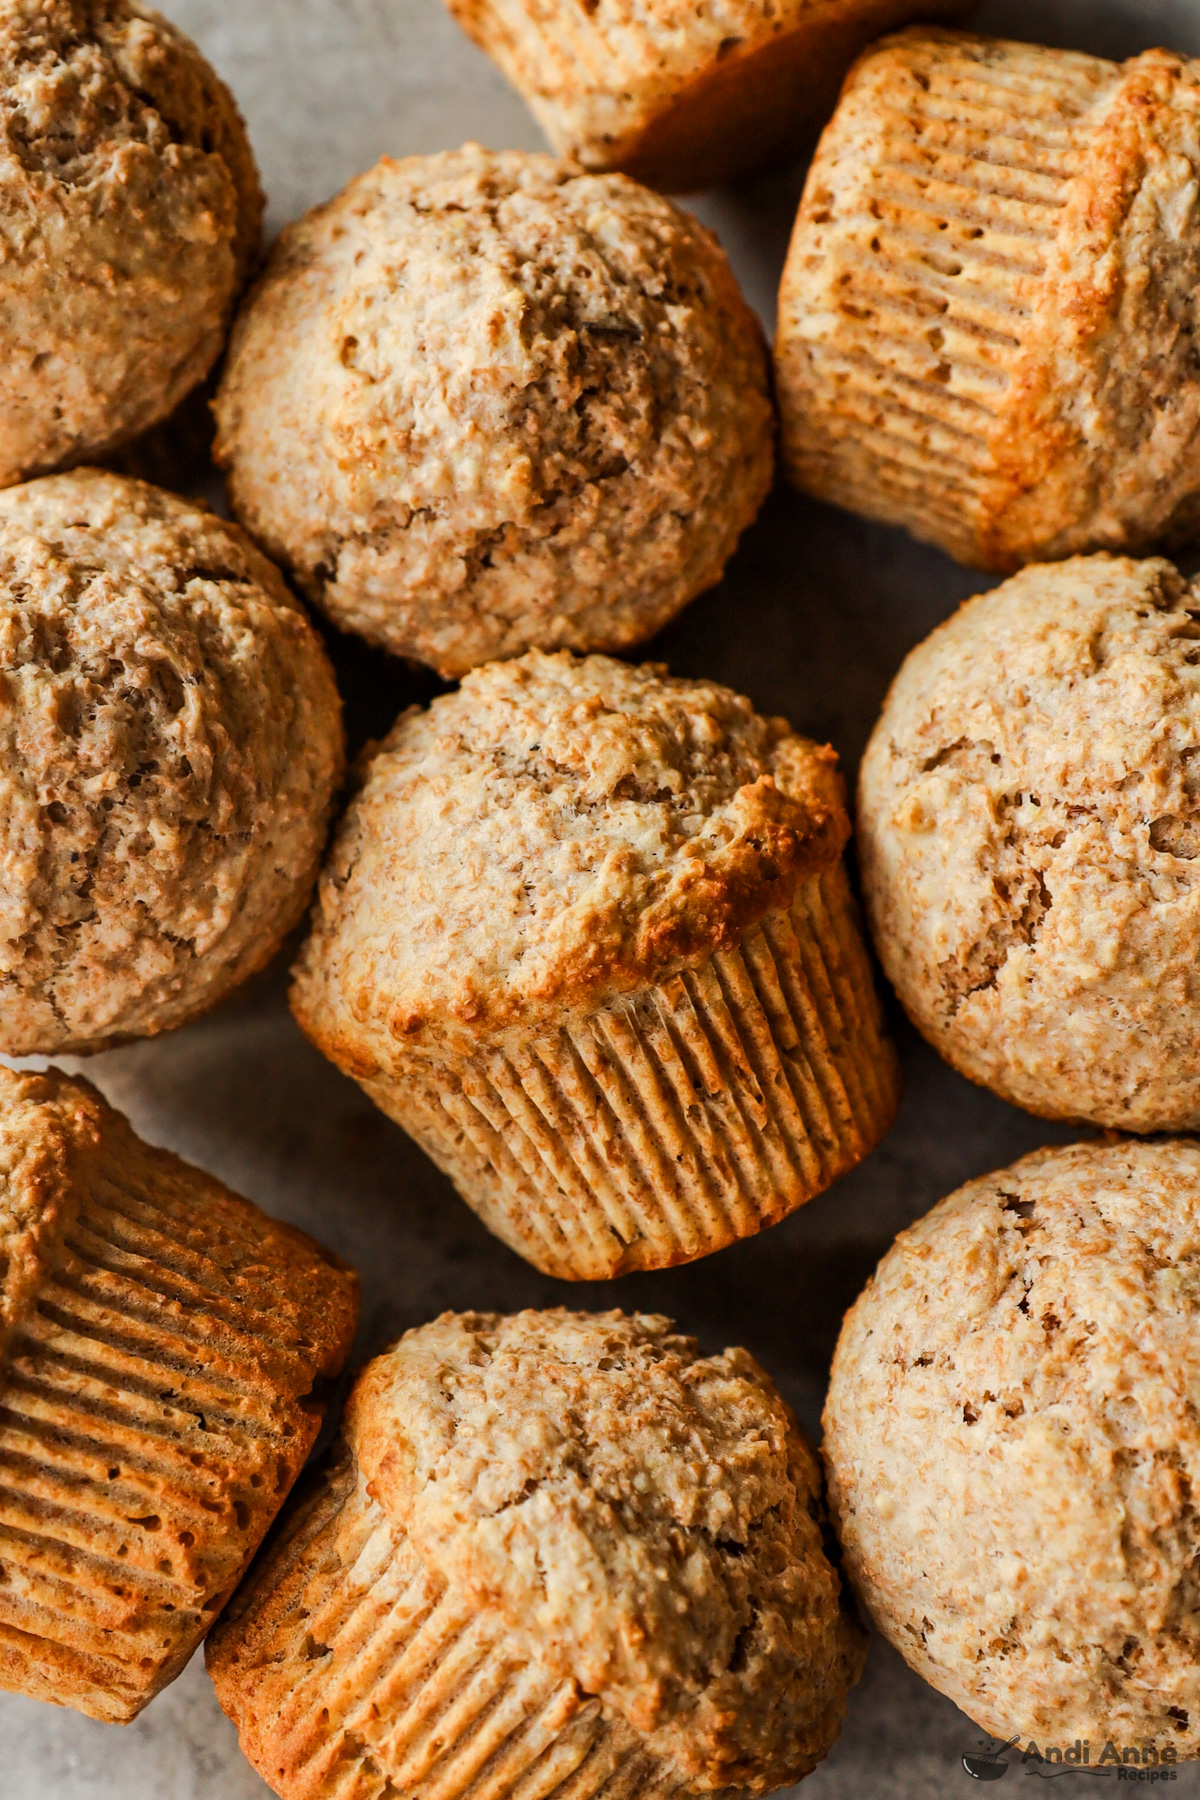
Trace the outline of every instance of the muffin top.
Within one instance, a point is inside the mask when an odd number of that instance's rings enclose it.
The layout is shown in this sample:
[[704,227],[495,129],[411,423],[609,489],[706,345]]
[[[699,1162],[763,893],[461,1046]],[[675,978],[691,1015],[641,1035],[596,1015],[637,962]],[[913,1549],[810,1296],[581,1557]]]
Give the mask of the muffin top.
[[338,622],[448,675],[530,646],[613,649],[648,635],[695,593],[715,580],[770,483],[773,426],[762,335],[715,240],[693,219],[621,176],[587,176],[574,165],[527,153],[491,154],[472,144],[457,152],[382,163],[285,231],[237,325],[217,404],[217,460],[229,470],[233,510]]
[[190,41],[163,18],[132,0],[0,0],[0,213],[6,220],[0,299],[7,355],[0,376],[0,484],[115,445],[168,412],[210,368],[221,344],[231,305],[257,250],[263,204],[253,157],[233,98]]
[[822,1548],[819,1467],[771,1383],[747,1352],[734,1349],[706,1359],[661,1316],[556,1312],[448,1315],[408,1335],[364,1371],[350,1400],[345,1430],[373,1495],[403,1529],[423,1564],[503,1619],[514,1639],[529,1638],[530,1653],[621,1714],[693,1783],[765,1789],[798,1777],[823,1750],[861,1661],[861,1633],[840,1605],[839,1581]]
[[484,1032],[555,1016],[656,979],[735,943],[767,910],[787,903],[799,878],[835,860],[849,831],[833,752],[793,734],[785,721],[757,716],[749,701],[714,683],[669,678],[659,666],[634,667],[603,657],[533,653],[471,672],[458,691],[402,716],[367,770],[364,784],[341,827],[321,885],[313,932],[299,963],[293,1003],[320,1042],[332,1035],[371,1073],[404,1047],[455,1029]]
[[145,484],[89,470],[44,479],[0,493],[0,1047],[11,1054],[97,1048],[118,1038],[158,1031],[200,1011],[265,961],[302,913],[321,849],[342,757],[340,711],[331,671],[314,632],[275,571],[235,526]]
[[1037,1112],[1144,1130],[1200,1126],[1200,1002],[1195,973],[1200,936],[1200,594],[1168,562],[1097,556],[1028,570],[963,607],[910,655],[893,685],[863,762],[860,793],[860,849],[869,908],[881,959],[905,1006],[939,1049],[965,1073]]
[[1018,1731],[1059,1742],[1089,1735],[1176,1744],[1181,1758],[1200,1753],[1200,1671],[1196,1656],[1196,1576],[1200,1529],[1190,1498],[1200,1477],[1200,1431],[1193,1399],[1200,1381],[1197,1263],[1200,1258],[1200,1144],[1179,1140],[1147,1144],[1128,1141],[1043,1150],[960,1189],[899,1237],[843,1324],[824,1421],[832,1505],[851,1576],[881,1629],[919,1671],[998,1738]]

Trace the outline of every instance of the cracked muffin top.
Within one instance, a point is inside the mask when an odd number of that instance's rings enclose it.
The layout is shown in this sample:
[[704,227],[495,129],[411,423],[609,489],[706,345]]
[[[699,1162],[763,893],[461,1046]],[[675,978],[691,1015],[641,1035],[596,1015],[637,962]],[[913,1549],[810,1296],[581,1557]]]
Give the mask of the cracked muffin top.
[[1151,1741],[1185,1759],[1200,1755],[1200,1663],[1196,1657],[1200,1524],[1191,1498],[1200,1482],[1200,1437],[1194,1400],[1200,1380],[1200,1144],[1125,1141],[1042,1150],[956,1191],[897,1239],[843,1324],[824,1416],[831,1505],[851,1580],[882,1632],[917,1671],[995,1737]]
[[185,35],[136,0],[0,0],[0,475],[0,486],[114,449],[167,415],[208,372],[221,349],[234,300],[258,248],[263,201],[245,127],[229,92]]
[[341,827],[321,882],[312,933],[298,966],[292,1002],[303,1025],[331,1055],[364,1076],[388,1069],[408,1047],[550,1019],[650,982],[736,942],[771,908],[787,904],[799,879],[834,862],[849,832],[834,752],[793,733],[785,720],[758,716],[749,701],[714,683],[669,678],[661,667],[535,651],[473,671],[456,691],[402,716],[372,762]]
[[861,1631],[842,1603],[839,1580],[824,1551],[820,1465],[768,1377],[744,1349],[706,1358],[662,1316],[552,1312],[447,1315],[407,1335],[363,1372],[348,1405],[345,1431],[373,1497],[403,1530],[423,1565],[503,1620],[513,1641],[622,1716],[692,1784],[763,1791],[799,1777],[828,1748],[862,1659]]
[[176,1025],[204,1010],[265,962],[303,913],[322,848],[342,761],[340,708],[330,668],[315,633],[276,571],[235,526],[146,484],[90,470],[41,479],[0,493],[0,1049],[9,1054],[91,1049]]
[[470,144],[459,151],[381,163],[284,232],[238,322],[217,403],[217,453],[237,516],[338,624],[450,675],[530,648],[616,649],[648,637],[694,595],[715,581],[771,483],[773,420],[762,334],[717,243],[694,219],[622,176],[594,176],[543,155],[487,152]]
[[1035,1113],[1142,1131],[1200,1128],[1200,590],[1163,559],[1138,561],[1102,555],[1028,569],[989,593],[969,601],[909,656],[892,687],[862,764],[859,843],[869,913],[880,958],[906,1009],[931,1042],[962,1072]]

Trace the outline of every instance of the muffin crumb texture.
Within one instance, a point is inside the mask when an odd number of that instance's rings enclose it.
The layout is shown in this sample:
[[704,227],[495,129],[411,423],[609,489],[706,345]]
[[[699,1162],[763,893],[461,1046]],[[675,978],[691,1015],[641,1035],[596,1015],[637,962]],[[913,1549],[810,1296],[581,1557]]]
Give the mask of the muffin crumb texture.
[[208,372],[221,350],[234,300],[258,250],[263,202],[253,157],[234,99],[191,42],[158,14],[132,0],[4,0],[0,7],[0,336],[0,485],[108,453],[165,417]]
[[782,281],[776,359],[785,462],[796,484],[823,499],[907,528],[970,565],[999,570],[1094,550],[1137,551],[1192,538],[1200,524],[1200,366],[1197,351],[1200,239],[1192,221],[1200,166],[1200,63],[1154,49],[1122,65],[1071,52],[916,27],[870,48],[855,66],[810,170]]
[[302,1234],[267,1217],[206,1175],[140,1140],[87,1082],[0,1069],[0,1452],[5,1472],[5,1504],[0,1529],[0,1687],[125,1723],[178,1674],[233,1589],[299,1472],[319,1430],[327,1384],[345,1362],[357,1318],[357,1278]]
[[1093,1743],[1169,1745],[1181,1761],[1200,1755],[1200,1687],[1196,1584],[1200,1537],[1192,1496],[1200,1475],[1200,1437],[1193,1398],[1200,1375],[1196,1271],[1200,1250],[1200,1145],[1180,1140],[1147,1144],[1125,1141],[1040,1151],[957,1191],[898,1239],[843,1324],[824,1420],[831,1503],[852,1582],[880,1630],[916,1671],[998,1739]]
[[0,1048],[11,1055],[93,1049],[174,1026],[206,1009],[266,962],[304,913],[342,767],[340,708],[331,670],[314,631],[274,569],[237,528],[156,488],[94,471],[77,471],[0,492]]
[[892,688],[861,767],[859,845],[870,920],[881,962],[913,1020],[955,1068],[1034,1113],[1140,1131],[1200,1127],[1200,716],[1200,591],[1167,561],[1094,556],[1030,569],[967,603],[908,657]]
[[[661,1317],[548,1313],[448,1315],[410,1334],[363,1372],[348,1405],[342,1459],[295,1515],[210,1642],[208,1658],[220,1698],[254,1763],[289,1800],[366,1795],[380,1772],[398,1790],[426,1771],[448,1797],[469,1793],[485,1749],[508,1776],[543,1794],[762,1792],[805,1775],[832,1744],[866,1647],[823,1548],[819,1465],[766,1376],[743,1350],[705,1359]],[[411,1653],[418,1621],[431,1642],[441,1642],[441,1622],[457,1621],[453,1648],[437,1668]],[[430,1745],[425,1722],[436,1702],[447,1726]],[[381,1600],[364,1609],[366,1579],[382,1582]],[[393,1585],[420,1603],[392,1604]],[[377,1633],[364,1660],[362,1631]]]
[[714,583],[771,484],[773,419],[762,334],[717,243],[696,221],[621,176],[592,176],[542,155],[491,154],[471,145],[457,152],[383,162],[285,231],[237,324],[217,403],[217,454],[237,516],[336,623],[450,676],[532,646],[614,650],[647,638],[697,593]]

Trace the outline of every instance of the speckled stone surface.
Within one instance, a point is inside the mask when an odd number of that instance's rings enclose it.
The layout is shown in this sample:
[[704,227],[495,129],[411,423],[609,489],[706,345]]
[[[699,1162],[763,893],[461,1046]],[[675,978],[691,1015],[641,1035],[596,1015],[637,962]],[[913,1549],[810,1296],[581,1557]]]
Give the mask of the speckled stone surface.
[[[866,1164],[776,1229],[688,1268],[583,1288],[543,1278],[492,1238],[409,1141],[307,1045],[287,1014],[282,964],[207,1019],[167,1037],[92,1059],[86,1070],[150,1141],[168,1145],[330,1244],[363,1271],[364,1305],[358,1359],[446,1307],[633,1304],[671,1313],[709,1349],[743,1342],[762,1360],[814,1431],[839,1320],[895,1232],[964,1180],[1070,1133],[1026,1117],[959,1079],[907,1030],[898,1028],[907,1086],[898,1124]],[[461,37],[437,0],[159,0],[229,80],[246,114],[269,198],[268,231],[332,192],[381,153],[435,150],[474,136],[494,147],[538,147],[537,128],[488,62]],[[679,675],[713,675],[816,737],[830,737],[852,771],[902,655],[982,581],[903,537],[779,492],[747,537],[722,585],[698,601],[652,647]],[[251,1800],[269,1793],[243,1760],[198,1659],[130,1728],[108,1727],[22,1699],[0,1696],[0,1800]],[[929,1800],[976,1791],[960,1760],[983,1735],[876,1640],[839,1745],[803,1788],[804,1800]],[[987,0],[978,26],[1122,57],[1159,42],[1200,55],[1200,0]],[[767,321],[803,174],[799,168],[694,204],[729,249],[748,295]],[[401,706],[438,690],[381,655],[333,640],[353,739],[382,732]],[[1189,1766],[1164,1792],[1200,1796],[1200,1765]],[[1010,1761],[1006,1790],[1024,1791],[1037,1766]],[[1078,1775],[1066,1785],[1104,1794],[1096,1776]]]

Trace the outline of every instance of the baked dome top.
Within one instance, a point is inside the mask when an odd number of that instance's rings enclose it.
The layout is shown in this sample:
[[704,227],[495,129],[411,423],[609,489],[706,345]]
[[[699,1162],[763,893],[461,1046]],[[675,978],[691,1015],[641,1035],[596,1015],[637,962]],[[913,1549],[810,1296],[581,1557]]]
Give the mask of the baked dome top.
[[615,650],[647,638],[696,594],[714,583],[771,485],[773,416],[763,335],[717,242],[693,217],[621,175],[595,176],[545,155],[462,150],[382,162],[284,231],[235,326],[216,404],[218,462],[228,469],[232,509],[309,597],[344,627],[457,678],[470,667],[531,647]]
[[858,843],[868,907],[881,960],[909,1013],[956,1067],[1038,1113],[1142,1130],[1200,1126],[1200,996],[1195,985],[1200,926],[1200,592],[1167,561],[1096,556],[1028,568],[992,591],[969,601],[910,654],[892,686],[861,766]]
[[657,665],[635,667],[603,657],[534,652],[469,673],[459,690],[402,717],[371,763],[324,874],[313,931],[298,968],[295,1005],[303,1018],[325,1010],[364,1058],[384,1065],[396,1047],[442,1028],[490,1029],[593,1003],[732,945],[769,909],[787,903],[799,878],[836,860],[849,831],[834,753],[794,734],[783,719],[758,716],[748,700],[715,683],[671,678]]
[[822,1547],[819,1467],[768,1377],[744,1350],[706,1358],[662,1316],[553,1312],[448,1315],[409,1334],[367,1368],[353,1392],[344,1428],[372,1493],[402,1527],[423,1563],[482,1606],[497,1609],[515,1637],[528,1636],[533,1653],[621,1712],[656,1750],[705,1788],[749,1782],[757,1792],[791,1778],[819,1718],[841,1702],[858,1666],[858,1629],[839,1605],[839,1583]]
[[5,352],[0,368],[0,483],[6,484],[69,462],[100,456],[162,419],[203,379],[221,351],[233,302],[259,249],[263,199],[252,152],[234,98],[189,39],[158,13],[134,0],[0,0],[0,216],[4,220],[0,304]]
[[962,1187],[898,1237],[843,1324],[824,1416],[832,1508],[852,1580],[879,1627],[916,1670],[995,1736],[1113,1737],[1177,1745],[1181,1759],[1200,1750],[1200,1682],[1196,1654],[1196,1573],[1200,1533],[1191,1497],[1200,1478],[1200,1433],[1194,1399],[1200,1377],[1200,1146],[1193,1140],[1121,1141],[1046,1148]]
[[340,707],[330,667],[314,630],[276,571],[235,525],[147,484],[84,469],[0,491],[0,985],[0,1047],[10,1054],[96,1049],[113,1040],[160,1031],[202,1011],[266,961],[302,914],[315,873],[343,760]]

